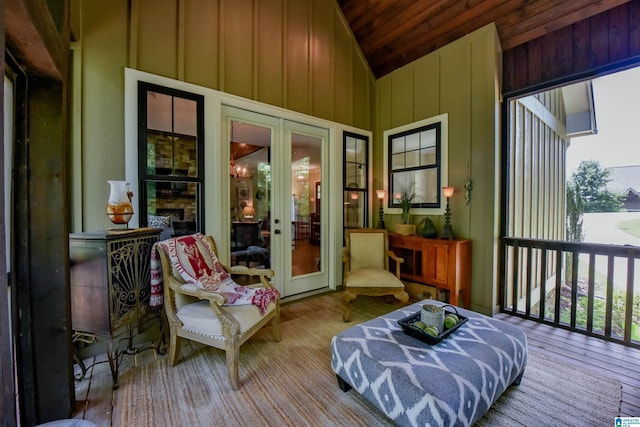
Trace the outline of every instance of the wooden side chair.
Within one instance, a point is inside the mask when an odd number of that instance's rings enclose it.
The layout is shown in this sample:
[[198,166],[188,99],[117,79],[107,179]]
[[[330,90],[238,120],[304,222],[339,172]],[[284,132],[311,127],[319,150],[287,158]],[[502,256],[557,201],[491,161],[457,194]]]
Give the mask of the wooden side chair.
[[[408,303],[409,297],[400,278],[400,266],[404,260],[393,253],[388,247],[388,234],[386,229],[361,229],[346,229],[346,245],[343,250],[342,257],[344,274],[343,281],[345,288],[343,299],[346,305],[342,320],[348,323],[351,319],[351,302],[359,295],[381,296],[386,295],[392,295],[403,303]],[[395,274],[389,271],[389,258],[394,259],[396,266]]]
[[[183,338],[224,350],[226,354],[226,364],[232,389],[238,390],[240,386],[238,367],[239,347],[266,324],[270,321],[275,341],[280,341],[280,330],[279,325],[280,313],[279,296],[269,280],[275,273],[270,269],[253,269],[242,266],[229,268],[221,264],[217,258],[217,246],[212,236],[194,235],[177,237],[155,245],[161,264],[164,295],[164,303],[170,334],[169,359],[171,367],[177,363],[180,351],[180,339]],[[232,275],[244,275],[259,276],[260,283],[243,287],[232,282],[237,292],[225,292],[228,288],[203,289],[195,284],[189,278],[198,275],[202,270],[210,271],[207,280],[222,278],[223,283],[231,283],[223,279]],[[252,303],[241,305],[233,304],[238,298],[238,292],[247,291],[251,289],[264,289],[256,291],[258,297],[245,297]]]

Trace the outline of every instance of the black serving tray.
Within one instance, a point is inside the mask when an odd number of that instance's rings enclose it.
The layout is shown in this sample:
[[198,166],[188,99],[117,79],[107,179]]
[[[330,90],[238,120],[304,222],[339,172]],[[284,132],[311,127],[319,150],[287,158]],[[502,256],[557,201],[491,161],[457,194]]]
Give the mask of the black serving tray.
[[451,313],[456,314],[460,321],[453,327],[445,330],[437,336],[433,336],[426,333],[421,329],[419,327],[413,326],[413,323],[420,320],[420,311],[407,317],[398,320],[398,323],[402,328],[405,334],[417,339],[430,345],[435,345],[454,332],[462,325],[468,321],[467,317],[460,314],[458,312],[453,306],[444,306],[453,308],[453,310],[447,310],[445,307],[445,315]]

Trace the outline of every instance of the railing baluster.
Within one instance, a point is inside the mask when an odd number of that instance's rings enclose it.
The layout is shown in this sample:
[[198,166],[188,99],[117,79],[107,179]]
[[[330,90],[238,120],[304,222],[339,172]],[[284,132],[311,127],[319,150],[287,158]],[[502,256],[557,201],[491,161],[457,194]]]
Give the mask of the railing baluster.
[[540,310],[538,318],[541,320],[545,318],[546,304],[546,284],[547,276],[546,278],[547,266],[547,252],[546,248],[541,248],[541,258],[540,281],[540,299],[539,297]]
[[578,278],[579,256],[578,252],[574,251],[572,254],[572,268],[571,272],[572,276],[571,283],[571,304],[570,325],[572,329],[576,328],[577,307],[578,285]]
[[559,324],[560,322],[560,306],[561,296],[562,274],[563,270],[562,253],[563,253],[561,247],[556,250],[556,277],[555,298],[555,302],[554,323]]
[[595,290],[595,253],[589,253],[588,279],[588,295],[587,318],[587,326],[586,330],[591,333],[593,330],[594,302]]
[[610,254],[608,257],[607,272],[607,282],[606,297],[605,320],[605,328],[604,335],[607,337],[611,337],[612,323],[613,296],[614,278],[614,256]]
[[513,262],[512,269],[512,296],[511,305],[513,313],[517,313],[517,292],[519,280],[518,279],[518,275],[519,255],[520,247],[517,242],[514,246]]
[[533,250],[531,245],[527,245],[527,271],[526,284],[525,307],[525,314],[528,318],[531,313],[530,309],[531,303],[531,293],[532,285],[531,285],[533,274],[534,276],[532,260],[533,256]]
[[[521,238],[503,238],[501,242],[503,249],[504,262],[501,268],[500,283],[502,311],[514,315],[527,318],[569,330],[640,348],[640,342],[632,340],[634,323],[634,305],[635,267],[640,257],[640,247],[576,242],[555,241]],[[570,289],[570,322],[561,323],[562,297],[562,288],[568,275],[565,271],[568,265],[567,259],[572,259]],[[622,308],[618,302],[618,291],[623,285],[615,280],[616,261],[620,259],[627,259],[626,300]],[[595,288],[599,285],[598,257],[606,258],[606,284],[603,314]],[[580,260],[582,254],[588,255],[587,294],[585,299],[579,287]],[[554,292],[555,298],[554,316],[547,316],[546,296],[549,292]],[[555,290],[549,290],[546,282],[555,279]],[[623,322],[618,321],[621,310],[625,310]],[[538,315],[532,314],[536,303],[539,308]],[[604,331],[596,325],[604,319]],[[583,320],[582,311],[586,311],[586,320]],[[619,328],[624,328],[624,334],[619,334]],[[539,277],[539,296],[536,288]],[[586,307],[580,302],[586,300]]]
[[629,250],[627,257],[627,283],[625,319],[624,338],[625,343],[631,343],[633,315],[634,279],[634,269],[635,259],[631,250]]

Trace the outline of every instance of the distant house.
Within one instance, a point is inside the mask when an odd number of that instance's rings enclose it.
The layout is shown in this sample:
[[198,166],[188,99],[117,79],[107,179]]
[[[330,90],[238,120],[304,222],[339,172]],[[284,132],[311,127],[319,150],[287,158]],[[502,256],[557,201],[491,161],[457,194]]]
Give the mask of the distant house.
[[607,185],[607,189],[613,192],[627,195],[626,196],[622,207],[628,211],[640,211],[640,165],[633,166],[610,167],[611,172],[610,176],[611,180]]

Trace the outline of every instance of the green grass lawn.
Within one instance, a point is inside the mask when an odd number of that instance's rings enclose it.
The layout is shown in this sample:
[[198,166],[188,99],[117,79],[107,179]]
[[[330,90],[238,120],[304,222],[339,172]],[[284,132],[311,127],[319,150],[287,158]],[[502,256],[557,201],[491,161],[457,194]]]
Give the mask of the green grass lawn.
[[630,234],[636,237],[640,237],[640,219],[631,219],[633,220],[628,220],[617,223],[616,226],[617,228]]

